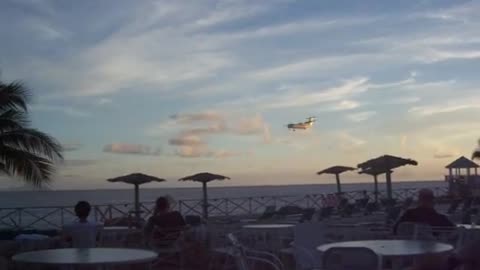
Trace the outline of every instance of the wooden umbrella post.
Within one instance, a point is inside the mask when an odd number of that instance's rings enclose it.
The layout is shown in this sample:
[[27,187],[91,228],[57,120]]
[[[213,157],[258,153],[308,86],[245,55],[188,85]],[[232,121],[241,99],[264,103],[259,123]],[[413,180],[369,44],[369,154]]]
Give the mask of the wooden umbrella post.
[[392,193],[392,188],[391,175],[391,171],[387,171],[386,174],[386,183],[387,193],[387,197],[389,201],[393,198]]
[[338,173],[336,175],[335,173],[336,179],[337,189],[337,193],[340,194],[342,193],[341,188],[340,177]]
[[207,186],[207,182],[202,182],[203,198],[203,217],[206,221],[208,218],[208,203]]

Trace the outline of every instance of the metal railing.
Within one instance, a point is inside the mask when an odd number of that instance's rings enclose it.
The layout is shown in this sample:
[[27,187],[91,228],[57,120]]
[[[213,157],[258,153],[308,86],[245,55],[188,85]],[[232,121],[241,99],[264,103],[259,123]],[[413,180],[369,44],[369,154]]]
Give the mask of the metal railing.
[[[294,205],[305,208],[320,208],[328,204],[329,200],[335,198],[335,194],[309,194],[298,196],[257,196],[237,198],[222,198],[210,199],[208,210],[210,217],[221,216],[249,216],[259,214],[266,210],[266,206],[274,206],[278,208],[283,206]],[[72,222],[76,219],[73,208],[73,206],[58,206],[54,207],[3,208],[0,208],[0,229],[13,230],[38,229],[50,228],[51,229],[59,229],[65,224]],[[123,204],[114,204],[96,205],[92,206],[92,218],[98,222],[103,222],[117,218],[129,217],[132,210],[134,208],[133,203],[127,203]],[[203,201],[200,199],[190,199],[188,200],[179,200],[176,206],[177,210],[183,215],[202,215],[202,209]],[[394,198],[400,201],[415,197],[419,189],[413,188],[394,190]],[[142,217],[147,218],[151,213],[154,206],[154,202],[141,202]],[[357,199],[362,199],[365,195],[363,191],[343,192],[343,197],[353,201]],[[433,188],[436,196],[442,196],[447,195],[449,189],[445,187]],[[380,198],[386,197],[385,191],[380,191],[377,196]],[[375,197],[372,191],[366,193],[371,198]]]

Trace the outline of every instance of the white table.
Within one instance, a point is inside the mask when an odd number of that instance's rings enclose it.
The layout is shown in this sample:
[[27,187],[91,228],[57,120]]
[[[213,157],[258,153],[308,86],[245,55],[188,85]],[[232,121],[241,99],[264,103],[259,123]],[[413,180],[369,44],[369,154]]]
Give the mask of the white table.
[[480,225],[477,224],[472,226],[471,224],[457,224],[457,228],[464,228],[469,230],[474,229],[476,230],[480,229]]
[[283,233],[287,234],[283,238],[287,238],[289,230],[293,229],[296,226],[292,224],[250,224],[242,226],[243,230],[248,230],[254,237],[253,246],[260,249],[264,249],[270,251],[279,251],[282,247],[282,235]]
[[371,249],[378,255],[384,258],[390,258],[394,259],[403,258],[413,258],[423,256],[429,254],[444,254],[453,251],[454,247],[452,245],[431,241],[405,240],[368,240],[366,241],[353,241],[332,243],[319,246],[317,250],[321,252],[324,252],[329,249],[335,247],[363,247]]
[[144,263],[150,265],[150,262],[154,261],[158,256],[155,252],[147,250],[118,248],[93,248],[81,249],[67,248],[65,249],[52,249],[21,253],[12,257],[12,260],[17,263],[37,264],[48,265],[79,266],[84,266],[88,265],[93,266],[110,266],[119,265],[140,264]]

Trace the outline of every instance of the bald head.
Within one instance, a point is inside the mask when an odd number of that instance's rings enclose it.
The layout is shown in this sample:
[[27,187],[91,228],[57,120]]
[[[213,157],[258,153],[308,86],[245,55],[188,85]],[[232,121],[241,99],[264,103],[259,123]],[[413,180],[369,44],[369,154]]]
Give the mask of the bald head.
[[426,207],[433,207],[434,203],[434,199],[435,199],[433,191],[425,188],[426,189],[421,189],[418,194],[418,200],[419,206]]

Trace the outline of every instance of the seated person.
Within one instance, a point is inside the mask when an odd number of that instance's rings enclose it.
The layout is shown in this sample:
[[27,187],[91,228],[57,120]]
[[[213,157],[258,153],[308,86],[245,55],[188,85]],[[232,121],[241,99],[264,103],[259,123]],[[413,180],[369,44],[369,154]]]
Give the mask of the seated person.
[[455,228],[455,225],[444,215],[438,213],[434,208],[434,196],[433,192],[429,189],[423,189],[419,191],[418,198],[418,207],[407,210],[405,212],[397,221],[394,226],[394,232],[395,234],[400,223],[405,222],[410,222],[426,224],[431,226],[446,227],[450,227]]
[[185,228],[186,224],[181,214],[177,211],[170,211],[170,204],[167,198],[163,197],[159,197],[156,201],[154,212],[152,216],[148,220],[145,226],[144,231],[147,240],[149,244],[151,243],[157,246],[168,246],[172,244],[177,240],[181,233]]
[[88,217],[91,211],[91,207],[89,203],[85,201],[79,201],[76,205],[74,210],[78,220],[70,224],[64,226],[63,231],[64,239],[72,243],[72,247],[77,248],[92,248],[96,246],[97,235],[99,230],[99,226],[97,223],[88,221]]

